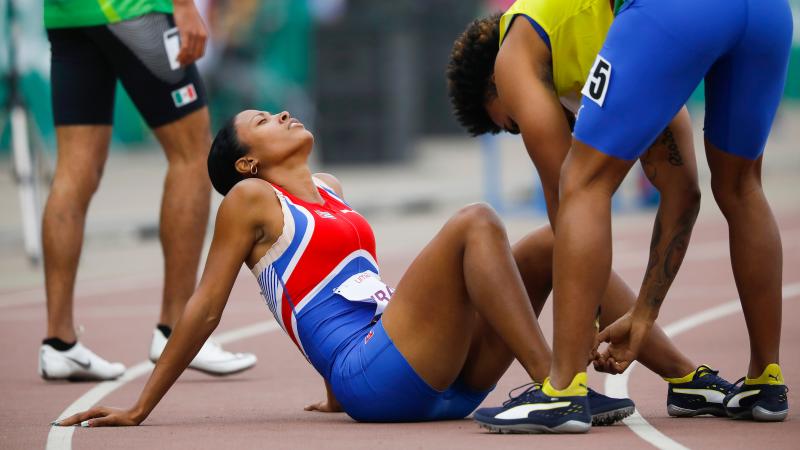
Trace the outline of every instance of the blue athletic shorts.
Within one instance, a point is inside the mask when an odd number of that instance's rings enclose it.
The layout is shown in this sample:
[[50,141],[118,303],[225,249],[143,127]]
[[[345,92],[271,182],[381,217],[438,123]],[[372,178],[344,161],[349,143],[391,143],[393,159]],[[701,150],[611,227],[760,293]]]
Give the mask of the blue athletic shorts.
[[458,380],[444,392],[437,391],[427,384],[414,370],[395,346],[383,328],[382,321],[378,321],[337,357],[329,380],[337,399],[351,418],[363,422],[409,422],[462,419],[475,410],[492,390],[478,392],[470,389]]
[[701,80],[705,79],[706,104],[705,135],[710,142],[723,151],[753,160],[762,154],[785,84],[793,30],[791,11],[786,0],[628,0],[614,21],[584,88],[582,102],[574,132],[575,138],[611,156],[627,160],[635,159],[647,149],[682,107]]

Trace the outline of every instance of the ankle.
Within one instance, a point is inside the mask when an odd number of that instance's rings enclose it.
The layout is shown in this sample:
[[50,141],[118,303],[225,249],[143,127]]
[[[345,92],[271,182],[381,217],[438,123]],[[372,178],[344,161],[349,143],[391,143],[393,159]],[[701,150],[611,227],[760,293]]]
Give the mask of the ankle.
[[73,340],[68,342],[61,339],[57,337],[49,337],[42,340],[42,345],[47,345],[53,348],[58,351],[67,351],[74,347],[77,343],[77,340]]
[[663,379],[669,382],[678,382],[674,380],[684,379],[693,375],[699,365],[693,365],[687,361],[682,363],[677,363],[661,370],[659,374]]
[[169,339],[172,329],[171,327],[162,323],[158,323],[156,327],[162,334],[165,338]]
[[46,336],[48,340],[49,339],[53,338],[61,340],[65,342],[73,342],[77,341],[77,335],[73,327],[63,327],[61,328],[48,328]]

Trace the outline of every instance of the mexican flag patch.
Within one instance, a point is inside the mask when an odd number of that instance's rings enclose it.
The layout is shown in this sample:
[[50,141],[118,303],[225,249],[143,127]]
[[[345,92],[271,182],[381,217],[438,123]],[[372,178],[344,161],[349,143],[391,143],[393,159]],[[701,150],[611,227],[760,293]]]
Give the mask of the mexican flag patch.
[[183,87],[173,91],[171,93],[174,103],[176,107],[181,107],[193,102],[197,99],[197,94],[195,89],[193,83],[191,83]]

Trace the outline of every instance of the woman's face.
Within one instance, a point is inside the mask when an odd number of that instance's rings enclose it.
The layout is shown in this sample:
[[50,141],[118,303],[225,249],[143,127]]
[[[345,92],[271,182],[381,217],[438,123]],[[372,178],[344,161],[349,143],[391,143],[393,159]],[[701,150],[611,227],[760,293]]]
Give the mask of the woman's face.
[[266,111],[246,110],[236,115],[235,124],[239,141],[250,149],[247,155],[266,165],[275,165],[302,150],[306,155],[310,152],[314,139],[312,134],[305,129],[304,125],[285,111],[277,114],[272,114]]

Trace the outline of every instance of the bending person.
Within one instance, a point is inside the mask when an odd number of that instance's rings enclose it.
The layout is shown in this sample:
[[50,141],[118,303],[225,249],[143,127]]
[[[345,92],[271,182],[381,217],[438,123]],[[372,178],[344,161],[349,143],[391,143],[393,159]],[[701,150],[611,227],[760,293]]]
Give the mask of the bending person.
[[[504,13],[474,21],[455,41],[447,73],[450,98],[458,121],[473,135],[505,131],[520,135],[541,179],[551,226],[559,213],[559,187],[562,169],[571,145],[571,127],[580,104],[581,90],[613,19],[612,4],[607,0],[518,0]],[[645,173],[660,192],[659,219],[665,222],[693,219],[700,201],[690,119],[684,107],[639,158]],[[732,386],[708,366],[695,364],[672,345],[657,325],[639,357],[641,362],[668,382],[666,405],[671,416],[726,415],[722,400]],[[636,296],[615,272],[610,273],[602,300],[604,313],[601,317],[601,326],[608,326],[606,319],[618,313],[607,308],[634,304]],[[548,227],[537,232],[540,236],[537,254],[519,254],[518,259],[540,260],[542,252],[552,256],[553,248],[552,230]],[[481,422],[501,430],[506,424],[519,431],[518,421],[494,417],[503,410],[487,410],[475,416]],[[537,282],[546,284],[548,293],[553,279],[552,264],[549,260],[541,269]],[[598,358],[595,368],[611,372],[621,372],[611,358]],[[572,327],[572,317],[558,314],[556,309],[555,320],[560,326]],[[530,295],[534,303],[547,297],[546,293],[538,296]],[[655,350],[660,343],[669,348],[668,352]],[[565,277],[578,276],[575,272],[567,269]],[[535,425],[531,431],[542,429]]]
[[[483,123],[520,130],[550,195],[548,207],[557,238],[554,247],[554,355],[552,376],[526,406],[533,412],[524,420],[533,431],[552,426],[552,410],[568,411],[576,405],[587,405],[585,359],[592,349],[593,335],[588,328],[603,297],[612,286],[611,197],[637,158],[649,163],[653,142],[680,152],[676,161],[692,168],[683,174],[665,164],[652,172],[665,187],[652,235],[650,261],[634,308],[600,335],[611,344],[597,361],[622,371],[645,350],[661,305],[682,262],[699,209],[694,161],[681,145],[683,105],[702,79],[706,79],[706,148],[714,196],[729,224],[733,268],[750,336],[750,363],[742,385],[726,389],[710,386],[709,399],[731,417],[768,421],[783,420],[788,413],[787,391],[779,365],[781,309],[781,249],[779,231],[761,186],[762,153],[784,88],[792,33],[791,11],[786,0],[689,1],[617,0],[518,0],[500,21],[500,48],[495,60],[466,59],[465,67],[483,67],[484,75],[476,86],[466,84],[466,92],[475,98],[467,112]],[[566,121],[560,114],[559,99],[579,112],[573,137],[566,133]],[[502,408],[475,413],[489,421],[501,421]],[[585,420],[578,415],[562,414],[560,422]],[[660,158],[672,163],[674,151]],[[677,193],[669,203],[666,193]],[[560,203],[557,213],[550,204]]]
[[[394,291],[380,280],[373,233],[367,221],[341,199],[341,187],[331,175],[312,176],[307,163],[314,136],[287,113],[275,114],[250,110],[241,113],[218,133],[209,156],[209,172],[215,188],[225,196],[218,213],[212,244],[199,288],[191,298],[137,403],[127,411],[98,407],[59,422],[68,426],[88,420],[88,426],[132,425],[141,424],[180,375],[218,324],[242,262],[254,271],[267,305],[284,331],[325,380],[328,398],[310,409],[345,412],[358,421],[419,421],[464,418],[480,404],[516,357],[533,381],[542,382],[550,367],[550,351],[542,335],[500,220],[488,206],[470,205],[451,218],[413,262]],[[591,411],[612,421],[633,411],[628,399],[616,400],[595,394]]]

